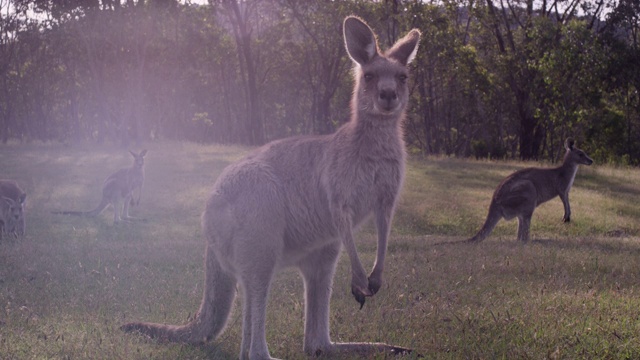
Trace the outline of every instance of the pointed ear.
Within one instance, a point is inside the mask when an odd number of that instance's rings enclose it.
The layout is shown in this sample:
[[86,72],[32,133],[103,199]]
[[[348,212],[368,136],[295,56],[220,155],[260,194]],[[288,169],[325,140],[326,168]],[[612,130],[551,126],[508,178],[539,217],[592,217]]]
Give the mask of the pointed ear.
[[26,199],[27,195],[28,194],[24,193],[22,194],[21,194],[19,198],[19,202],[20,204],[24,204]]
[[567,138],[565,142],[565,149],[570,150],[574,150],[575,142],[576,141],[572,138]]
[[351,59],[358,64],[363,65],[371,61],[374,57],[378,55],[378,50],[376,38],[373,32],[367,24],[356,16],[350,16],[345,19],[343,29],[345,44],[347,52]]
[[386,56],[394,59],[400,63],[405,66],[409,64],[415,57],[417,52],[421,34],[419,30],[413,29],[406,35],[401,39],[396,42],[392,48],[387,51]]
[[141,151],[139,156],[140,156],[144,157],[147,153],[147,149],[145,149]]
[[128,150],[129,152],[134,158],[137,157],[137,154],[136,154],[130,150]]

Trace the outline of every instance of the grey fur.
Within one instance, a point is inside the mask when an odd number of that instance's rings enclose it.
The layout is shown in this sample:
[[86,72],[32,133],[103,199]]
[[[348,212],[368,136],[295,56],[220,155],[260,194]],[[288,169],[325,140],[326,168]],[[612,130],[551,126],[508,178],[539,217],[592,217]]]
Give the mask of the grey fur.
[[[305,330],[304,349],[307,354],[313,355],[343,352],[366,354],[382,351],[398,353],[410,350],[379,343],[332,343],[329,334],[329,302],[336,265],[342,246],[346,248],[351,263],[352,293],[362,305],[366,296],[372,296],[380,289],[391,219],[404,176],[405,154],[401,124],[408,99],[407,65],[415,55],[420,35],[419,30],[413,30],[384,54],[379,52],[374,34],[363,21],[355,17],[347,17],[344,23],[344,34],[347,51],[356,64],[354,69],[355,87],[352,103],[352,119],[332,135],[289,138],[267,144],[240,161],[227,167],[217,180],[202,217],[202,225],[206,240],[206,275],[204,297],[196,317],[190,324],[179,326],[145,323],[129,323],[121,328],[126,331],[137,331],[151,336],[174,341],[196,343],[216,338],[224,329],[235,294],[235,284],[239,284],[243,299],[243,332],[240,359],[271,359],[267,346],[265,334],[266,303],[272,278],[277,271],[286,267],[297,267],[305,280]],[[367,276],[356,251],[352,231],[370,215],[374,215],[378,233],[377,258],[371,274]]]
[[3,233],[11,234],[17,237],[18,236],[22,237],[25,235],[26,227],[26,223],[24,211],[24,206],[27,194],[22,190],[14,180],[0,179],[0,240],[2,237]]
[[[99,215],[110,203],[114,210],[114,225],[123,220],[135,220],[136,218],[129,216],[129,208],[131,204],[138,205],[141,198],[145,175],[144,170],[144,158],[147,152],[146,149],[137,154],[129,150],[134,159],[133,164],[128,168],[121,169],[107,177],[103,183],[101,201],[96,208],[89,211],[55,211],[52,213],[67,215],[94,217]],[[133,194],[136,189],[139,189],[139,195],[137,200],[134,199]],[[122,218],[120,214],[120,202],[123,201]]]
[[526,243],[529,239],[529,231],[532,214],[537,206],[558,196],[562,200],[564,207],[563,222],[569,222],[571,214],[569,199],[569,192],[571,188],[579,165],[590,165],[594,162],[585,152],[575,147],[574,139],[568,138],[565,142],[566,151],[562,165],[554,168],[528,168],[517,171],[507,177],[499,184],[494,193],[486,220],[483,226],[475,236],[467,241],[474,242],[479,242],[485,239],[492,231],[501,218],[508,220],[517,217],[519,222],[517,238]]

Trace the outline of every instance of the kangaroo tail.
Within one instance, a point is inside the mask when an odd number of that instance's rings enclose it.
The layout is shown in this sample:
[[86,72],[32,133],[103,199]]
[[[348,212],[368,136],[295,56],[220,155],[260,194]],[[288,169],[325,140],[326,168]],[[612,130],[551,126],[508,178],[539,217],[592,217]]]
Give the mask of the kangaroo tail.
[[87,214],[87,212],[81,211],[53,211],[50,213],[57,214],[65,215],[82,216],[86,216]]
[[103,197],[99,205],[95,208],[89,211],[54,211],[51,213],[58,214],[66,215],[81,216],[94,217],[100,214],[109,204],[109,202],[107,198],[103,196]]
[[502,216],[499,213],[496,206],[493,201],[490,206],[486,220],[482,227],[478,232],[478,233],[471,238],[466,241],[470,242],[480,242],[484,240],[492,231],[495,227]]
[[201,343],[214,339],[223,332],[230,314],[235,296],[236,279],[222,269],[213,251],[207,245],[206,258],[206,274],[204,296],[199,310],[194,319],[190,323],[181,326],[142,322],[130,323],[121,326],[121,330],[128,332],[136,331],[150,337],[174,342],[193,343]]

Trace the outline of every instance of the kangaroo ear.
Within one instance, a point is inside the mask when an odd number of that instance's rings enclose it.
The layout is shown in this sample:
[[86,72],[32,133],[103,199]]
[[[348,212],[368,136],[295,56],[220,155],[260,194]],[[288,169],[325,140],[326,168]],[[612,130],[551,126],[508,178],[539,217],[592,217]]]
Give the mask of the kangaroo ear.
[[19,202],[20,204],[24,204],[24,203],[26,199],[27,195],[28,194],[25,193],[21,194],[19,198]]
[[419,30],[413,29],[406,35],[401,39],[396,42],[392,48],[387,51],[386,56],[390,58],[394,59],[400,63],[405,66],[409,64],[415,57],[417,52],[420,38],[421,34]]
[[136,154],[130,150],[128,150],[131,155],[135,158],[137,155],[138,154]]
[[371,61],[374,57],[378,55],[378,48],[376,38],[370,27],[363,21],[359,18],[354,16],[350,16],[345,19],[343,29],[346,50],[351,59],[358,64],[363,65]]
[[14,205],[15,204],[14,200],[8,197],[4,196],[2,198],[4,202],[5,202],[10,206]]
[[147,153],[147,149],[145,149],[141,151],[139,156],[140,156],[144,157]]
[[576,141],[572,138],[567,138],[565,142],[565,148],[568,150],[574,150],[575,142]]

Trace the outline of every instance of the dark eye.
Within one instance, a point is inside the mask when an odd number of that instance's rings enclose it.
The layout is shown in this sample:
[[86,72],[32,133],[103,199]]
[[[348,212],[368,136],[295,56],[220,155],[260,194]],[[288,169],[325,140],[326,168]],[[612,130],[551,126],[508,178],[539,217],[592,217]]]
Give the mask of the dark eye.
[[398,75],[398,77],[399,81],[403,83],[407,80],[408,76],[405,74],[402,74]]
[[364,76],[365,81],[371,81],[374,77],[374,75],[370,73],[365,73]]

